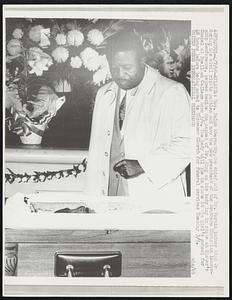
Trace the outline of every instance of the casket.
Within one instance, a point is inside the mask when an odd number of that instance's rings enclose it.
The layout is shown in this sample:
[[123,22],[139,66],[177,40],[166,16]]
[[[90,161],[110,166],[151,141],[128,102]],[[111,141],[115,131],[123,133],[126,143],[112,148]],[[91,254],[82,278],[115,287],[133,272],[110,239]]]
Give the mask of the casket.
[[[19,193],[9,198],[5,207],[4,221],[5,225],[5,239],[6,243],[5,254],[6,259],[5,264],[6,275],[10,276],[27,277],[39,276],[44,277],[155,277],[190,277],[190,233],[192,213],[190,201],[183,200],[179,206],[172,202],[156,201],[146,201],[146,205],[141,201],[127,197],[107,197],[93,198],[75,193],[48,192],[39,194],[25,194]],[[74,209],[78,207],[89,207],[88,213],[64,213],[62,209]]]

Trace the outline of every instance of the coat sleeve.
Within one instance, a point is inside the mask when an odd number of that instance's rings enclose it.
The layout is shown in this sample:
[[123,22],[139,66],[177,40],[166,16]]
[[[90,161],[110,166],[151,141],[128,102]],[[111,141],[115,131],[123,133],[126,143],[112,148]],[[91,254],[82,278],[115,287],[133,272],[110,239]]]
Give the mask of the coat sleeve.
[[159,189],[175,180],[185,169],[190,162],[191,152],[191,126],[190,103],[190,98],[188,93],[182,84],[175,84],[165,91],[161,97],[164,104],[162,109],[166,111],[164,112],[167,122],[162,130],[170,130],[170,137],[169,141],[153,149],[138,161],[144,170],[147,177],[157,189]]

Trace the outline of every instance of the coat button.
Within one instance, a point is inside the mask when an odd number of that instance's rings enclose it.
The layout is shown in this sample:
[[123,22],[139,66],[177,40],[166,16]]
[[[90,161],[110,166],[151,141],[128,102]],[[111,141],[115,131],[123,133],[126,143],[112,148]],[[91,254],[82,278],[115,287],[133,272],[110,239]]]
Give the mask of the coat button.
[[103,170],[102,172],[103,176],[105,176],[105,172]]
[[121,157],[124,157],[125,155],[125,153],[123,152],[121,152]]
[[105,156],[108,157],[108,152],[105,152]]
[[108,130],[107,133],[108,136],[110,136],[110,130]]

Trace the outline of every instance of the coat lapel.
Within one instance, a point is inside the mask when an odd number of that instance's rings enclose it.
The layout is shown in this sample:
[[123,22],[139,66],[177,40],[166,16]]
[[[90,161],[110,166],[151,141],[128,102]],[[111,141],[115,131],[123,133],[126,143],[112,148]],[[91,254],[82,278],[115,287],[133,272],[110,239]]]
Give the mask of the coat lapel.
[[118,87],[115,82],[112,82],[106,90],[103,95],[108,98],[106,104],[109,105],[109,106],[114,104],[116,100],[118,91]]
[[131,113],[131,112],[135,106],[136,110],[144,104],[142,103],[147,96],[148,98],[151,92],[154,88],[156,84],[159,72],[150,67],[146,65],[146,69],[144,77],[142,81],[135,91],[132,91],[131,96],[132,97],[133,97],[130,102],[126,109],[126,114],[121,133],[122,133],[123,136],[126,130],[127,124],[129,121]]
[[[130,103],[126,109],[126,114],[121,131],[121,135],[123,139],[128,120],[128,116],[129,116],[135,104],[141,103],[145,97],[149,96],[149,95],[154,88],[159,72],[150,67],[146,65],[146,69],[144,77],[142,81],[135,92],[134,98]],[[104,94],[104,96],[108,98],[106,102],[107,109],[106,111],[110,112],[109,116],[110,120],[110,128],[112,131],[115,110],[116,108],[116,100],[120,97],[119,88],[115,82],[112,82],[106,90]]]

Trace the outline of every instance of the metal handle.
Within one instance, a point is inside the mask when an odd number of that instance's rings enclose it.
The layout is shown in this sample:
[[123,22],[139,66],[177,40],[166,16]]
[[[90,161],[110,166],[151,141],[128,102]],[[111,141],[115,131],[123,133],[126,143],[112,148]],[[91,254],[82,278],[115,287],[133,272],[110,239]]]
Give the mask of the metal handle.
[[54,275],[59,277],[116,277],[121,276],[122,258],[121,252],[117,251],[93,251],[88,252],[62,251],[57,251],[55,254],[54,271]]
[[67,276],[68,277],[75,277],[73,276],[73,272],[74,268],[72,264],[71,266],[70,264],[66,266],[66,268],[67,274],[66,272]]
[[[108,265],[104,265],[103,268],[103,277],[111,277],[112,275],[110,271],[111,267],[111,266],[107,264]],[[67,277],[75,277],[73,272],[74,268],[72,264],[71,266],[70,264],[66,266],[66,273]]]
[[109,265],[104,265],[103,270],[103,274],[104,276],[102,277],[111,277],[112,275],[110,272],[111,266]]

